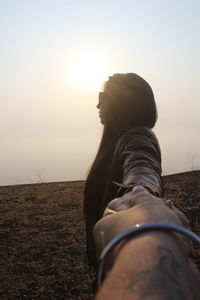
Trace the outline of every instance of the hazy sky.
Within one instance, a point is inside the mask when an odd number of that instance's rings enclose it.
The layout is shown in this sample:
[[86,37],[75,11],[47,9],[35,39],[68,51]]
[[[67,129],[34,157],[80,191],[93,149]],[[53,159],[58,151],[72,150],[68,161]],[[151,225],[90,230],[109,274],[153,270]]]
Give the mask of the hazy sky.
[[132,0],[53,0],[0,0],[0,144],[0,185],[5,185],[36,182],[41,179],[45,181],[63,181],[84,179],[96,152],[102,131],[96,107],[99,90],[109,74],[134,72],[145,78],[153,88],[158,108],[159,118],[154,131],[157,135],[161,144],[163,165],[163,174],[170,174],[200,168],[200,142],[199,138],[200,120],[200,17],[200,0],[142,0],[138,1]]

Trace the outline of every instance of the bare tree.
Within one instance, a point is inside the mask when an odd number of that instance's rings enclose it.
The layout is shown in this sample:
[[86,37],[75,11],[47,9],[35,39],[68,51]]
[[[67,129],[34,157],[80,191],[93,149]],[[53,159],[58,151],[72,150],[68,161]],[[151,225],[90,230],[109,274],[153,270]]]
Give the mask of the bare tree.
[[27,180],[31,183],[44,183],[44,178],[43,173],[45,173],[40,170],[34,170],[33,172],[35,176],[34,177],[34,178],[27,177]]
[[198,161],[200,160],[200,156],[198,152],[197,152],[191,155],[191,163],[192,165],[191,166],[193,172],[194,170],[199,168],[199,162]]

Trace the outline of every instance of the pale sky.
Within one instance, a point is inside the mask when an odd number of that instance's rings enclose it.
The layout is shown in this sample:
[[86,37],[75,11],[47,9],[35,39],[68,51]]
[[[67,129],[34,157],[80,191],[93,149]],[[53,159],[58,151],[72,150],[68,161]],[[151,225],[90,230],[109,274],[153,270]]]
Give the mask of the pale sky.
[[108,76],[114,73],[137,73],[149,82],[153,89],[158,109],[159,118],[154,130],[160,142],[162,153],[163,175],[176,173],[200,168],[200,142],[199,138],[200,120],[200,54],[200,0],[139,0],[89,0],[0,0],[0,139],[1,143],[0,150],[0,185],[6,185],[38,182],[41,178],[43,182],[78,180],[84,179],[97,150],[102,130],[96,107],[99,92]]

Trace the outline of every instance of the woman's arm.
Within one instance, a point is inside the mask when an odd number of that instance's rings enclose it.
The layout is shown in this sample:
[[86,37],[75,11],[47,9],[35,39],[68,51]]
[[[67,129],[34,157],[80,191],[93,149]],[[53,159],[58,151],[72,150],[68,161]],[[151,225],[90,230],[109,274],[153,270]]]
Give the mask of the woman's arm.
[[161,174],[162,170],[161,165],[161,153],[159,143],[153,131],[147,128],[141,126],[137,126],[127,132],[127,134],[122,137],[118,144],[116,152],[119,158],[119,162],[123,171],[122,177],[123,179],[122,185],[121,196],[123,193],[123,189],[126,189],[127,187],[142,184],[149,188],[150,191],[160,197],[162,197],[163,192],[162,187],[162,183]]

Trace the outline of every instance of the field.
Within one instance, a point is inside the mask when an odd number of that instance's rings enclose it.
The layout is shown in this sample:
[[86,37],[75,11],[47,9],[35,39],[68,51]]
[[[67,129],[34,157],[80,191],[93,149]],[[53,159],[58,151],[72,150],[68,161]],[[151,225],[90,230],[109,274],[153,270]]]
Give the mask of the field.
[[[0,299],[7,300],[20,299],[75,299],[87,300],[92,298],[92,283],[94,278],[94,274],[92,270],[88,268],[87,263],[85,249],[85,239],[84,222],[82,214],[82,202],[81,198],[84,182],[74,182],[46,183],[24,185],[8,186],[0,187],[0,272],[1,276],[0,285]],[[200,235],[200,171],[195,171],[191,172],[183,173],[163,177],[165,193],[165,198],[172,199],[176,205],[186,214],[190,221],[192,230]],[[195,260],[200,268],[200,251],[196,248]]]

